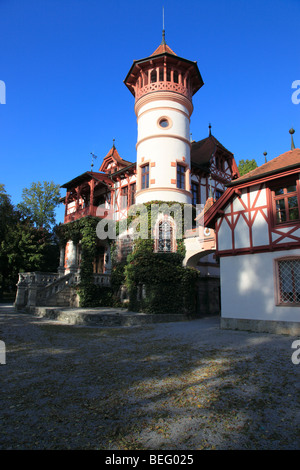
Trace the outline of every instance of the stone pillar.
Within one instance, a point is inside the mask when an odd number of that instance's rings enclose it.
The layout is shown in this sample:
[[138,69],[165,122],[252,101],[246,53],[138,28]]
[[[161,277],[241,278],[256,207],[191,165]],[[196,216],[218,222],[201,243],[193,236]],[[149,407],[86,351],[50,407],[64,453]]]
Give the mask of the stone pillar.
[[109,274],[111,273],[111,259],[110,248],[111,247],[107,246],[105,251],[104,260],[104,273]]
[[62,277],[65,273],[65,268],[64,264],[65,260],[65,246],[61,245],[60,248],[60,256],[59,265],[58,269],[59,277]]
[[77,271],[77,246],[71,239],[69,242],[68,261],[67,259],[69,272],[74,273]]
[[37,294],[37,285],[34,283],[30,284],[29,283],[28,294],[28,298],[27,305],[28,307],[35,306],[36,306]]
[[17,287],[17,292],[15,301],[14,305],[17,309],[20,308],[24,307],[26,304],[26,296],[27,286],[23,284],[18,284]]

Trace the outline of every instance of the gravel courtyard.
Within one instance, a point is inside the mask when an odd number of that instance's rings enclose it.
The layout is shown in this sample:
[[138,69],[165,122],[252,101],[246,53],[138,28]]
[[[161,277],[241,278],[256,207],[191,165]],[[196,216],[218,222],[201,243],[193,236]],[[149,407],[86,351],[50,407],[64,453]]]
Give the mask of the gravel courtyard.
[[199,319],[185,322],[167,323],[137,327],[109,328],[73,326],[14,312],[13,307],[2,305],[0,309],[0,339],[6,344],[6,364],[0,365],[1,384],[0,449],[85,449],[120,450],[277,449],[300,449],[300,443],[300,366],[292,363],[292,342],[300,338],[268,334],[219,330],[219,318]]

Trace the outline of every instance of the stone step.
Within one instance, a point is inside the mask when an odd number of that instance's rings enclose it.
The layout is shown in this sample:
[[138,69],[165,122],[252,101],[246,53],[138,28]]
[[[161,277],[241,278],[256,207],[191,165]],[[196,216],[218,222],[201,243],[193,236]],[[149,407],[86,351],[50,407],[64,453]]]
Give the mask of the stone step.
[[69,307],[78,306],[78,297],[75,289],[71,287],[65,287],[65,288],[56,294],[54,294],[51,296],[47,298],[41,298],[39,302],[40,307],[41,306],[48,306]]

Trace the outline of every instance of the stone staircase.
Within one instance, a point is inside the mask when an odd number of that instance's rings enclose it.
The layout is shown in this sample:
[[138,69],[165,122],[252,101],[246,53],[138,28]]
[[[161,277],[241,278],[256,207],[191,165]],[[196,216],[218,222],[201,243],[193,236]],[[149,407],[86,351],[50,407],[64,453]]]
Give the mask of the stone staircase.
[[[20,273],[17,288],[17,293],[15,303],[15,307],[19,310],[38,306],[69,307],[79,307],[79,297],[77,293],[76,288],[80,282],[80,274],[78,269],[76,272],[68,273],[64,275],[60,275],[57,273],[43,273],[39,272],[27,273]],[[97,285],[104,286],[110,285],[110,276],[107,274],[94,274],[93,282]]]

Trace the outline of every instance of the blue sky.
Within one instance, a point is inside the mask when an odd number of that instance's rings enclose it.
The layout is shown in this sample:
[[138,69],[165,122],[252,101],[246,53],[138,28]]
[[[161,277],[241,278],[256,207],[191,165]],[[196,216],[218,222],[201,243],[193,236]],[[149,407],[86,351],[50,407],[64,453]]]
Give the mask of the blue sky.
[[[137,130],[133,97],[123,82],[134,60],[148,57],[161,43],[162,19],[162,6],[165,10],[166,42],[177,55],[197,62],[205,85],[194,97],[194,110],[191,121],[191,130],[194,141],[208,136],[208,123],[212,123],[212,132],[221,143],[234,153],[237,163],[242,159],[255,159],[259,165],[264,162],[263,152],[267,151],[269,160],[290,149],[289,129],[294,126],[296,147],[300,146],[300,106],[292,103],[292,82],[300,79],[299,36],[300,0],[153,0],[149,3],[133,0],[122,1],[80,0],[0,0],[0,79],[6,84],[6,105],[0,104],[0,183],[4,184],[14,204],[20,202],[22,190],[34,181],[52,181],[62,184],[90,169],[92,151],[97,155],[95,171],[116,138],[116,146],[123,159],[135,161]],[[63,221],[63,209],[57,210],[57,222]]]

